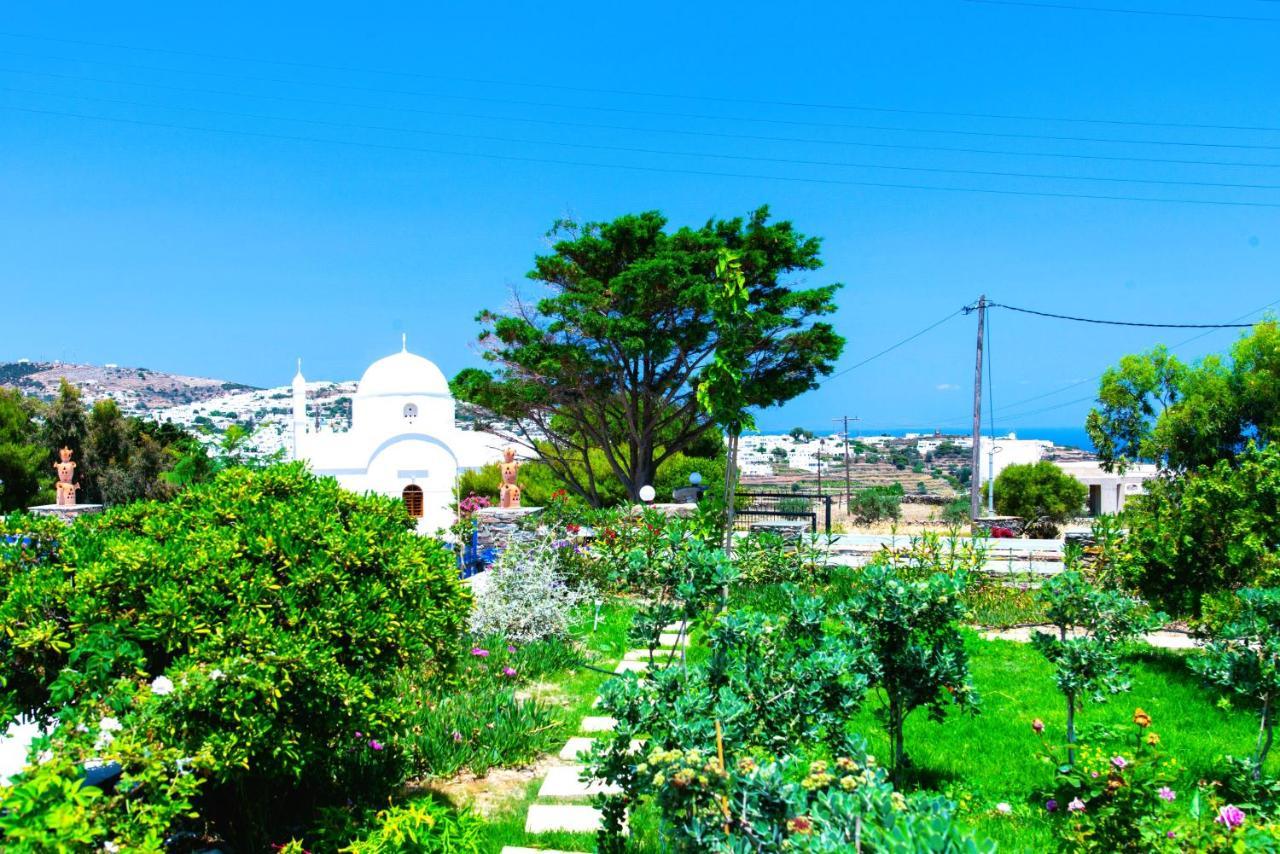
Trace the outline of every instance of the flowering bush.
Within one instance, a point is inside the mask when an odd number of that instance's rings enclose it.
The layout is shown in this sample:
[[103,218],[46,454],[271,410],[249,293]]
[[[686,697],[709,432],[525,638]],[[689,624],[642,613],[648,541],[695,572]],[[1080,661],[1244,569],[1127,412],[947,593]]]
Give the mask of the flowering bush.
[[1082,732],[1074,764],[1063,764],[1057,748],[1042,737],[1043,726],[1032,725],[1044,742],[1044,759],[1058,768],[1054,786],[1045,793],[1043,803],[1063,844],[1071,850],[1104,852],[1127,851],[1190,851],[1231,852],[1249,850],[1280,851],[1280,826],[1267,823],[1252,805],[1247,810],[1222,798],[1218,783],[1204,783],[1186,792],[1175,789],[1178,761],[1161,753],[1161,740],[1149,715],[1140,708],[1134,711],[1134,728],[1126,733],[1093,726]]
[[[8,576],[0,589],[0,621],[20,654],[0,658],[0,691],[7,708],[65,720],[88,704],[101,704],[123,725],[115,744],[146,740],[160,756],[174,750],[201,785],[193,803],[203,826],[249,850],[272,840],[275,828],[302,824],[319,806],[360,798],[378,799],[400,783],[408,767],[402,740],[411,708],[395,692],[401,673],[448,671],[468,605],[451,553],[439,543],[416,536],[401,501],[342,492],[333,480],[313,478],[300,464],[258,470],[232,469],[164,504],[144,502],[117,508],[64,529],[56,555]],[[112,759],[116,744],[104,746],[98,759]],[[360,750],[352,750],[354,732],[364,733]],[[107,827],[127,819],[112,811]]]
[[584,590],[569,584],[564,567],[569,556],[575,554],[578,547],[568,540],[546,534],[530,540],[513,540],[503,551],[487,575],[486,582],[478,592],[469,625],[472,633],[480,636],[501,635],[514,642],[523,643],[550,638],[567,638],[571,611],[584,598]]

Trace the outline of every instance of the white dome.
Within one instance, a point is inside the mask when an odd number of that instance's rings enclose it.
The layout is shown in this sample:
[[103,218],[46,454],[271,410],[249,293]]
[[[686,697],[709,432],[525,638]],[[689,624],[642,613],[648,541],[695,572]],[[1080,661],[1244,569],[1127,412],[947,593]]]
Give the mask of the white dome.
[[359,382],[357,393],[361,396],[410,395],[449,395],[450,391],[444,374],[432,361],[405,350],[378,360],[367,369]]

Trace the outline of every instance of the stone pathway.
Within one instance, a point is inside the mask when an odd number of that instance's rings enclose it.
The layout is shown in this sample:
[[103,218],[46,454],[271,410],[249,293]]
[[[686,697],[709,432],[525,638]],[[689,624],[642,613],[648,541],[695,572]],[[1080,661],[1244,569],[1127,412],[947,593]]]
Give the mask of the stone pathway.
[[[617,722],[608,716],[588,715],[582,719],[578,729],[583,734],[570,737],[559,753],[559,758],[568,763],[551,767],[543,779],[534,803],[530,805],[524,830],[529,834],[560,832],[596,833],[600,828],[601,812],[588,802],[594,795],[615,793],[619,790],[598,780],[582,780],[584,766],[579,763],[580,754],[590,749],[594,740],[586,734],[612,731]],[[655,660],[660,661],[675,653],[675,660],[681,659],[689,641],[686,635],[678,635],[679,626],[665,627],[661,642],[663,649],[654,651]],[[634,672],[641,675],[649,669],[649,650],[633,650],[626,653],[615,669],[616,673]],[[542,849],[507,846],[501,854],[573,854]],[[643,741],[633,741],[630,748],[636,752],[642,748]],[[600,704],[597,697],[593,706]]]
[[[1190,634],[1184,632],[1163,630],[1145,634],[1141,640],[1154,647],[1175,650],[1188,650],[1197,648],[1198,644]],[[1035,627],[1022,626],[1009,629],[982,631],[983,637],[990,640],[1008,640],[1018,642],[1030,642],[1032,632],[1038,630],[1051,632],[1050,627]]]

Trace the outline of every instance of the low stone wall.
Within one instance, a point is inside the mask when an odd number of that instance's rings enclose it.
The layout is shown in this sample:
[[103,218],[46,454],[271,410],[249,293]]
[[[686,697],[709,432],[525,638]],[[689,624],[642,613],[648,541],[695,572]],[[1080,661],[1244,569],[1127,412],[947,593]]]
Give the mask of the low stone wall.
[[901,503],[906,504],[926,505],[935,506],[944,506],[953,502],[955,497],[931,494],[907,493],[902,496]]
[[986,517],[974,520],[972,524],[975,535],[984,536],[990,536],[992,528],[999,527],[1009,529],[1017,537],[1022,536],[1025,526],[1025,520],[1019,517],[1007,516],[998,516],[994,517]]
[[514,540],[531,541],[535,535],[529,528],[528,520],[541,513],[542,507],[528,507],[510,508],[490,507],[475,511],[473,518],[477,526],[477,547],[482,552],[490,548],[500,551]]
[[690,518],[697,512],[698,505],[687,503],[654,503],[646,505],[633,505],[630,511],[632,515],[639,515],[645,509],[652,510],[671,517]]
[[752,533],[768,533],[777,535],[786,543],[796,543],[803,539],[810,531],[810,525],[807,521],[790,519],[765,519],[751,521],[748,530]]

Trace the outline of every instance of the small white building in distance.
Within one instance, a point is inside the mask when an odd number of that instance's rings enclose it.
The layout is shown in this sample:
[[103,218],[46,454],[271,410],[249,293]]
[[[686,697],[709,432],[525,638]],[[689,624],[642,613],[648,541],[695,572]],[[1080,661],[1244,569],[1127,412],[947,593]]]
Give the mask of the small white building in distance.
[[444,375],[434,363],[409,351],[402,345],[402,350],[373,363],[363,374],[352,400],[351,427],[346,432],[316,431],[306,417],[306,383],[299,364],[292,386],[292,458],[307,461],[316,475],[335,477],[343,488],[356,492],[373,492],[402,499],[411,515],[419,518],[419,530],[430,533],[453,524],[451,509],[459,470],[464,465],[482,465],[484,461],[460,460],[459,448],[466,447],[475,455],[475,439],[486,434],[462,435],[455,425],[455,404]]
[[1088,487],[1087,509],[1090,516],[1113,514],[1123,509],[1128,499],[1145,491],[1144,483],[1158,476],[1158,467],[1151,464],[1130,465],[1123,473],[1105,471],[1097,461],[1056,461],[1055,465]]

